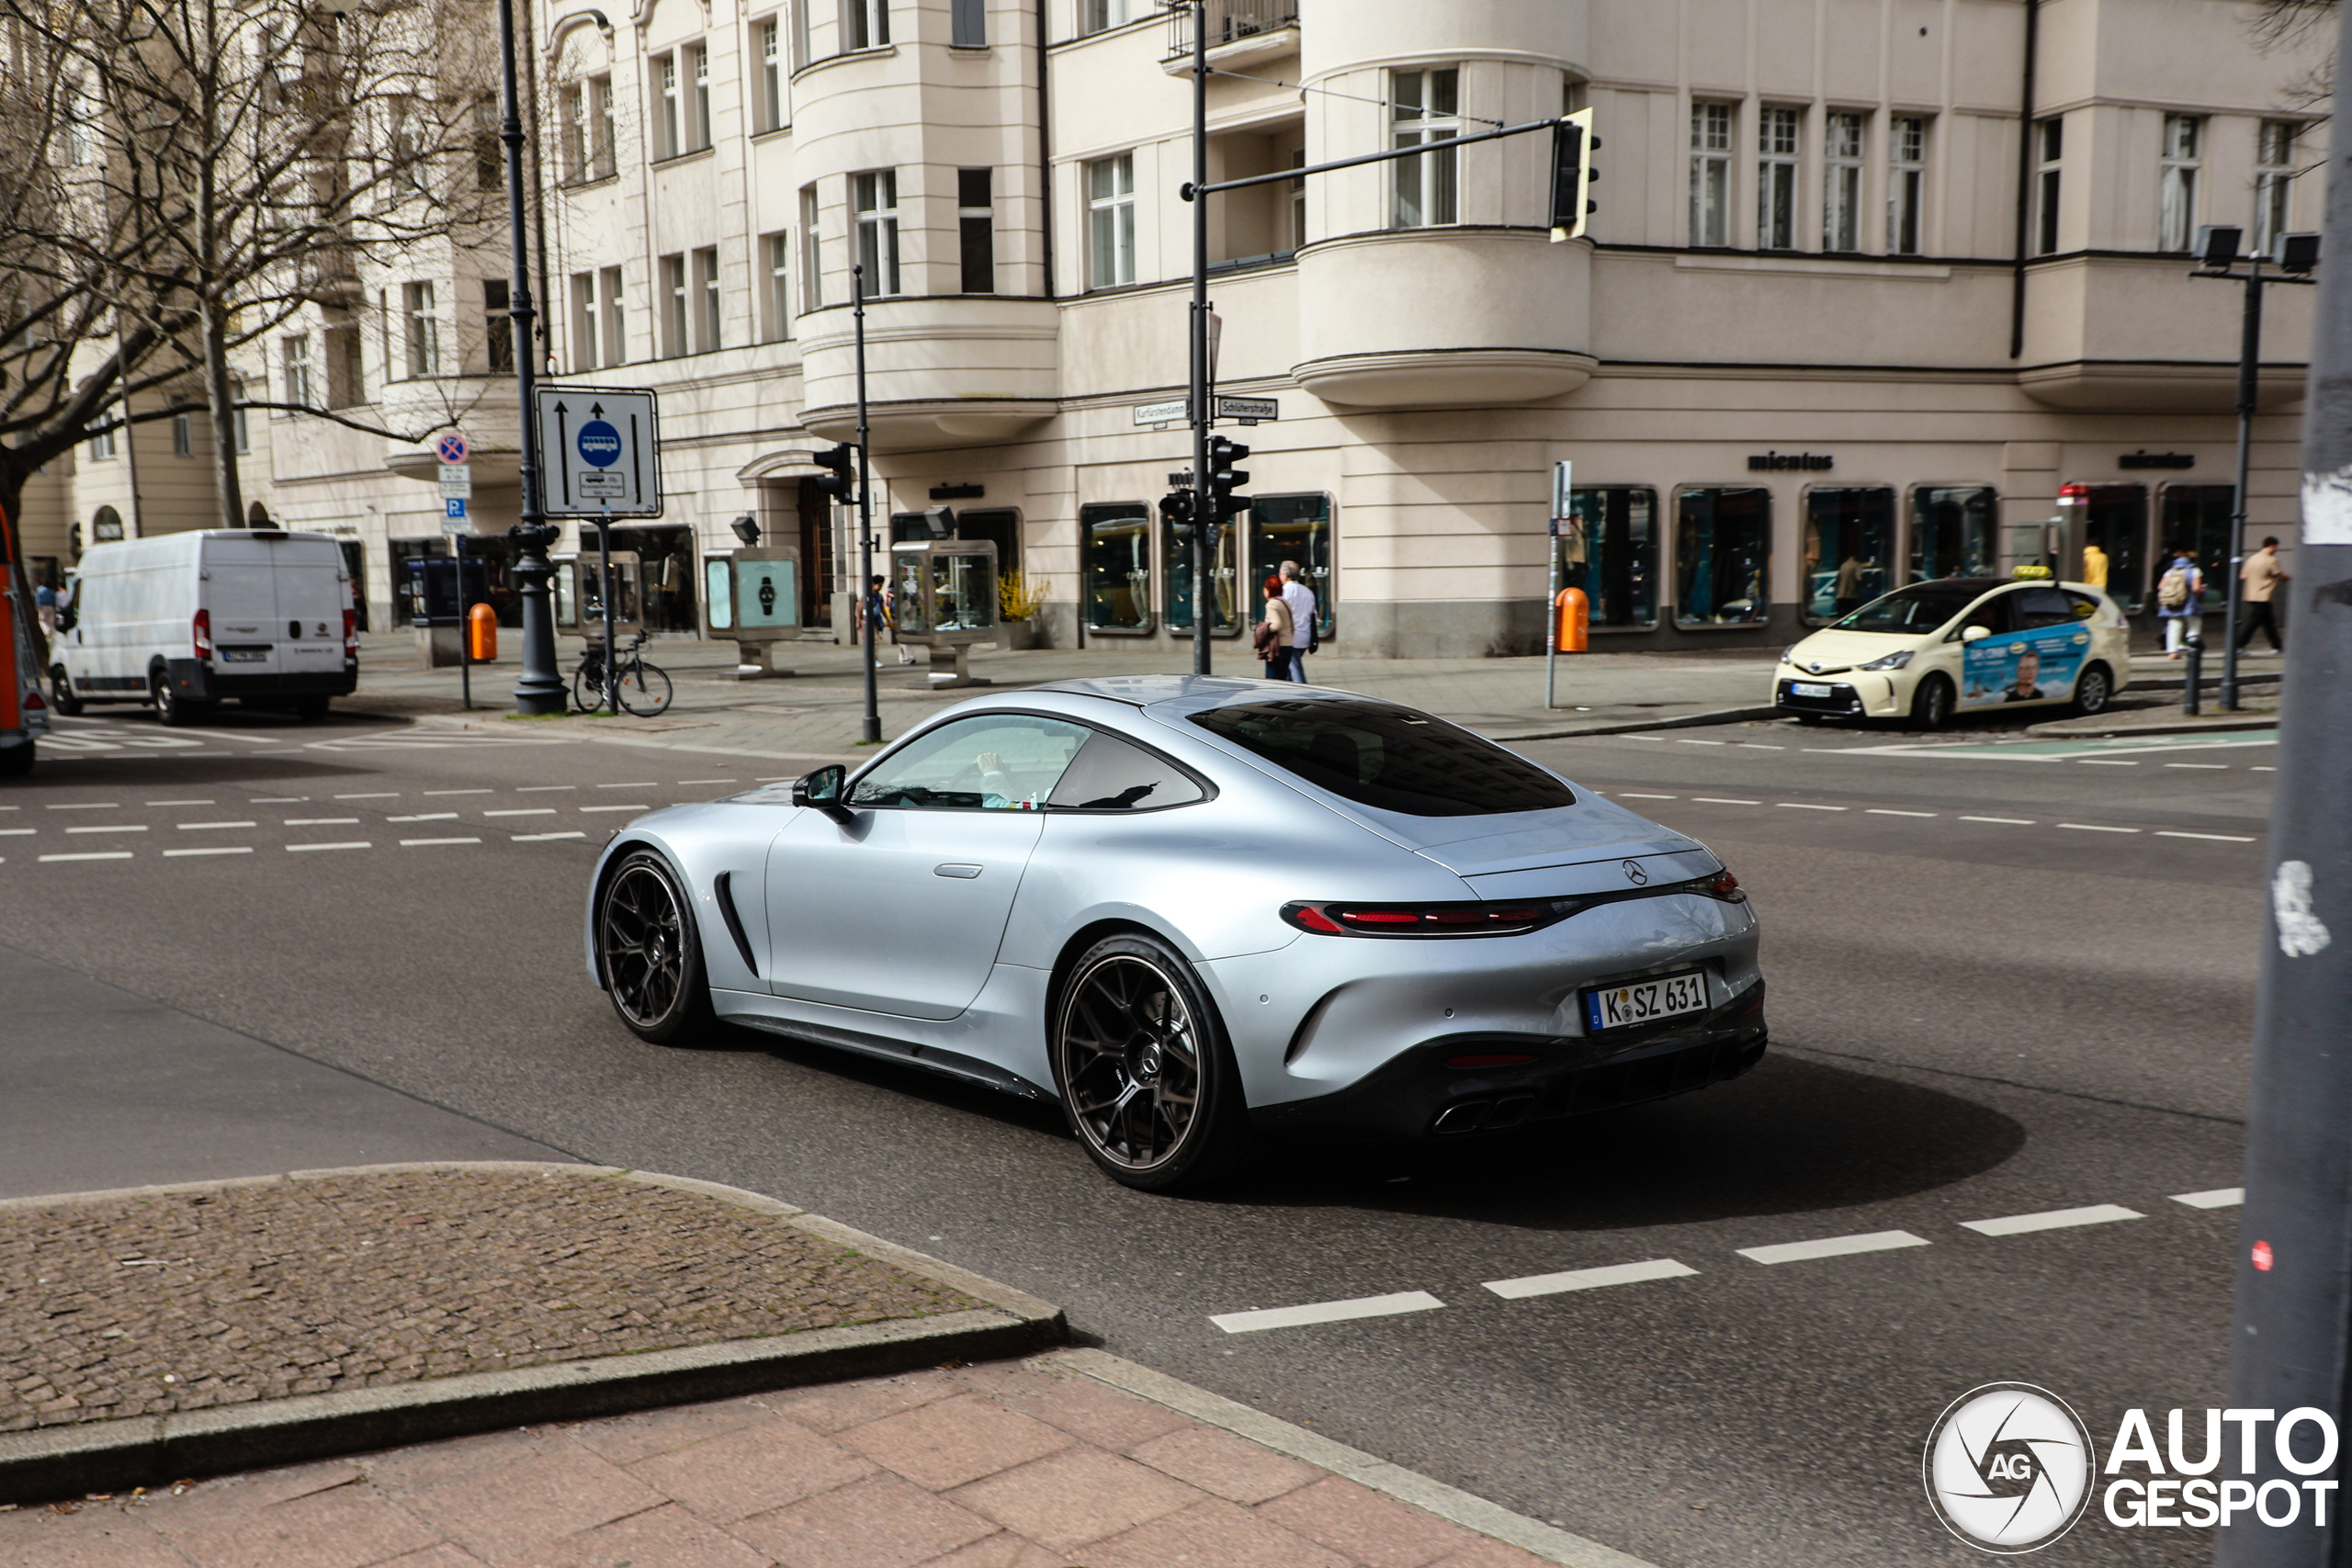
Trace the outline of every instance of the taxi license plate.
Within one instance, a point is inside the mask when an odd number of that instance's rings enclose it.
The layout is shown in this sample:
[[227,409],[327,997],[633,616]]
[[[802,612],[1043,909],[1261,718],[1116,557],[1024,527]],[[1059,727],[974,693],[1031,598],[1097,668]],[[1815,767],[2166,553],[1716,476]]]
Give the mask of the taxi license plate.
[[1789,687],[1792,695],[1808,698],[1827,698],[1833,694],[1831,685],[1825,683],[1792,682]]
[[1659,1020],[1705,1010],[1708,1005],[1705,976],[1701,972],[1690,972],[1585,993],[1588,1030],[1591,1032],[1650,1022]]
[[223,662],[262,662],[266,660],[267,653],[266,649],[223,649],[220,656]]

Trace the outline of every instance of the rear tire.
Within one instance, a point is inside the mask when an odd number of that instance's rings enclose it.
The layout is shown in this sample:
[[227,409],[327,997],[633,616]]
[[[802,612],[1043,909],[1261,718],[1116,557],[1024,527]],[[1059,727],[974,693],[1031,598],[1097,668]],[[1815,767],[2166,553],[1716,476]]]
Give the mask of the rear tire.
[[1953,688],[1950,679],[1940,674],[1931,674],[1923,679],[1915,692],[1910,716],[1913,726],[1923,730],[1940,730],[1948,726],[1952,716],[1954,704]]
[[51,705],[55,712],[65,716],[78,716],[85,711],[85,703],[73,693],[68,673],[62,664],[52,666],[50,675]]
[[2105,665],[2095,663],[2086,668],[2078,680],[2072,705],[2075,713],[2084,716],[2092,716],[2105,711],[2109,705],[2112,694],[2112,677]]
[[1165,1194],[1200,1187],[1228,1172],[1247,1151],[1250,1128],[1238,1069],[1210,999],[1184,956],[1158,938],[1139,932],[1108,937],[1081,953],[1056,995],[1046,1021],[1055,1082],[1070,1125],[1093,1163],[1115,1182],[1140,1190]]
[[650,849],[626,854],[597,898],[594,931],[598,963],[607,994],[623,1023],[641,1039],[667,1045],[709,1024],[715,1017],[691,902],[665,858]]
[[204,705],[178,696],[167,671],[159,671],[152,677],[151,695],[160,722],[166,727],[180,728],[199,721]]

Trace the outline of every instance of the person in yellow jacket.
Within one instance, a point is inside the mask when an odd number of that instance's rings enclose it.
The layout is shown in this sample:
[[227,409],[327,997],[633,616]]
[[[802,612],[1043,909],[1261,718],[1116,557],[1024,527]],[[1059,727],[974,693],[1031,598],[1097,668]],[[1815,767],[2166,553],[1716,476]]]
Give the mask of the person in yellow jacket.
[[2108,585],[2109,566],[2109,559],[2106,552],[2094,543],[2086,543],[2083,554],[2083,582],[2104,591]]

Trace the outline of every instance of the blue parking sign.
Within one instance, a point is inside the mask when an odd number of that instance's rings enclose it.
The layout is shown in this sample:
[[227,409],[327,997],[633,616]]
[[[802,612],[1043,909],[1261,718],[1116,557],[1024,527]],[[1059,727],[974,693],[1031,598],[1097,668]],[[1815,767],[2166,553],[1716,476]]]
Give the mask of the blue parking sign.
[[463,498],[451,497],[445,500],[446,515],[447,519],[465,519],[468,514],[468,501]]

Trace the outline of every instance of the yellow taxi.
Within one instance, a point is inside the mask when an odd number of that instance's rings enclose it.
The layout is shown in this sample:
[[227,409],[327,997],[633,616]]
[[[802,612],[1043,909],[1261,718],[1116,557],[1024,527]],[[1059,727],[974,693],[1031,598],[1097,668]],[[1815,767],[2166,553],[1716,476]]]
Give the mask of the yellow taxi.
[[2085,583],[1981,577],[1937,579],[1912,584],[1874,601],[1788,648],[1773,675],[1772,705],[1809,724],[1830,718],[1906,718],[1920,728],[1939,728],[1957,713],[2015,705],[2065,706],[2084,715],[2105,710],[2129,666],[2129,628],[2122,611],[2102,590]]

